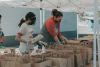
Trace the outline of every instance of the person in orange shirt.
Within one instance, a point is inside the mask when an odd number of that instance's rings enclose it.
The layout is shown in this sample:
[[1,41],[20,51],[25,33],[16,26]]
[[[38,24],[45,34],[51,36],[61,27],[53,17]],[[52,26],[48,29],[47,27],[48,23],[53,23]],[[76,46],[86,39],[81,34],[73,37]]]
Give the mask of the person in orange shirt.
[[53,9],[52,12],[52,16],[47,19],[44,24],[44,25],[41,30],[40,34],[42,34],[44,38],[42,39],[41,40],[45,42],[51,44],[49,43],[54,44],[55,43],[59,45],[63,43],[60,42],[65,41],[66,38],[62,35],[61,36],[60,29],[60,24],[63,16],[62,12],[58,11],[57,9]]

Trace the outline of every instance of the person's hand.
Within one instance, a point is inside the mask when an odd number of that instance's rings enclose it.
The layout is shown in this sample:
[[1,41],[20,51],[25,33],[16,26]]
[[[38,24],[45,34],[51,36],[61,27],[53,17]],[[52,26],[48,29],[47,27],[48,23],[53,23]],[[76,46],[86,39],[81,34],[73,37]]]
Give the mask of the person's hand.
[[62,36],[62,40],[61,38],[63,44],[67,44],[68,40],[66,37]]
[[67,44],[68,41],[67,40],[63,40],[62,42],[63,44]]

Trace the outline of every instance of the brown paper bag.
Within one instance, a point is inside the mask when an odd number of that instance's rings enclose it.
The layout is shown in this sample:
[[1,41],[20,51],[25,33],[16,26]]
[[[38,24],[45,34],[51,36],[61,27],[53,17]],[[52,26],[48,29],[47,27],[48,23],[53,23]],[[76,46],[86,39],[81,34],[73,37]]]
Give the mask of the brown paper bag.
[[64,58],[50,58],[48,59],[52,60],[52,66],[61,67],[67,67],[71,65],[68,65],[68,61],[69,63],[68,59]]
[[31,63],[24,63],[26,64],[22,64],[22,67],[31,67]]
[[39,63],[35,63],[34,67],[52,67],[52,61],[51,60],[47,60]]
[[87,48],[87,62],[88,64],[91,63],[92,57],[92,48]]
[[2,60],[1,63],[1,67],[22,67],[22,64],[16,61],[12,61]]
[[83,62],[80,52],[79,54],[75,54],[75,58],[74,56],[75,60],[75,66],[78,67],[83,67]]

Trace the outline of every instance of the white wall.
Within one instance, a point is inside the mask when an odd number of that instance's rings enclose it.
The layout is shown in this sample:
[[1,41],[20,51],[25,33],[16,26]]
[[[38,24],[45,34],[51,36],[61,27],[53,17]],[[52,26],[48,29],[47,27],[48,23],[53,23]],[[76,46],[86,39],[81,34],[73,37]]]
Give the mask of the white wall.
[[87,21],[82,21],[80,22],[79,20],[78,25],[78,34],[93,34],[93,30],[91,21],[89,20],[85,20]]
[[39,31],[39,9],[23,8],[19,8],[7,7],[0,7],[0,13],[2,16],[2,18],[1,23],[2,21],[1,25],[3,29],[3,31],[5,35],[6,36],[15,35],[18,29],[18,23],[19,23],[21,18],[23,18],[26,14],[27,12],[31,12],[30,11],[35,13],[37,18],[37,21],[35,26],[32,26],[35,28],[34,33],[40,32]]

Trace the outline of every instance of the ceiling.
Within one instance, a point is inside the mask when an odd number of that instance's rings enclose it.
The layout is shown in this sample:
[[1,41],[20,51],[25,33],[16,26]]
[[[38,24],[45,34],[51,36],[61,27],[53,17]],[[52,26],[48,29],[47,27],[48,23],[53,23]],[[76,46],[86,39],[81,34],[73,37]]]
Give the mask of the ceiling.
[[[30,8],[43,8],[49,10],[56,8],[63,11],[79,11],[77,12],[86,11],[92,11],[94,7],[93,8],[94,3],[93,5],[94,1],[95,0],[13,0],[9,1],[0,1],[0,6],[8,6],[15,7]],[[100,0],[98,0],[98,5],[99,3],[98,8],[100,5]]]

